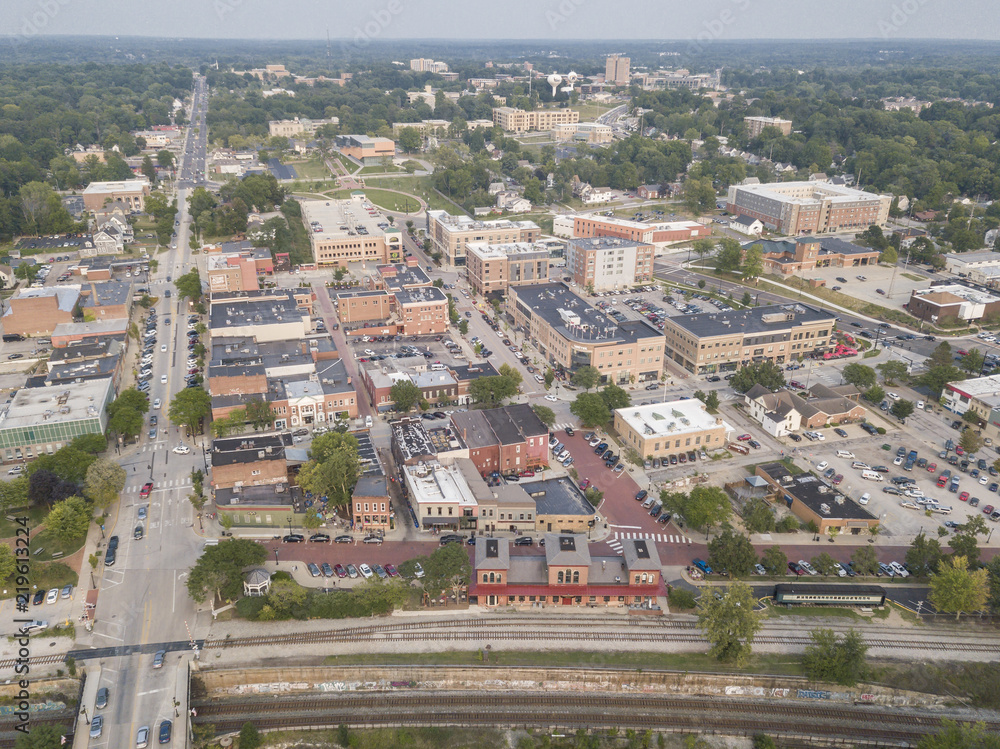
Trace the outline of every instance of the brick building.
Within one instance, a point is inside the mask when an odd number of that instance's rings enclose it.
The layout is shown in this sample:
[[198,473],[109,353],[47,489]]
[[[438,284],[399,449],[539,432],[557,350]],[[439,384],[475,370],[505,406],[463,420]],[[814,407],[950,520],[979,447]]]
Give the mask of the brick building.
[[19,334],[27,336],[51,336],[57,326],[73,322],[73,314],[80,297],[81,287],[77,285],[64,285],[60,286],[22,289],[17,295],[9,300],[3,314],[3,330],[5,334]]
[[150,193],[150,182],[144,177],[120,181],[92,182],[84,189],[83,194],[85,209],[92,211],[103,208],[106,203],[120,201],[126,205],[131,212],[140,212],[144,210],[144,200]]
[[547,281],[549,272],[549,249],[541,244],[520,243],[502,244],[473,243],[466,246],[466,264],[468,280],[473,289],[478,293],[485,295],[496,292],[504,292],[508,287]]
[[512,221],[504,219],[489,221],[482,221],[463,216],[453,216],[442,210],[429,210],[427,213],[428,235],[432,243],[432,250],[441,253],[443,261],[453,266],[466,266],[466,247],[472,243],[483,243],[496,245],[520,243],[533,243],[541,238],[541,228],[532,221]]
[[558,125],[579,123],[579,111],[567,109],[542,109],[528,111],[506,106],[493,108],[493,122],[506,132],[521,133],[529,131],[551,130]]
[[587,239],[568,240],[566,250],[567,268],[574,282],[582,288],[598,291],[625,288],[637,283],[647,283],[652,277],[654,257],[654,245],[611,237],[595,237]]
[[872,225],[885,226],[892,199],[891,195],[880,195],[829,182],[817,181],[800,181],[775,183],[734,185],[729,187],[726,209],[731,213],[758,219],[769,229],[785,235],[818,234],[848,230],[863,230]]

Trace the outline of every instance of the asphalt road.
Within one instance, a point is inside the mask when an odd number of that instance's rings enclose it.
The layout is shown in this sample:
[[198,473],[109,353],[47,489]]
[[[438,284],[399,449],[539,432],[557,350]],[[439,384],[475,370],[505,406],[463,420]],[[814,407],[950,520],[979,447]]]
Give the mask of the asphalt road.
[[[93,633],[80,637],[81,645],[101,648],[128,645],[145,645],[204,637],[210,616],[197,613],[184,585],[191,561],[199,555],[204,541],[195,533],[195,512],[187,498],[191,490],[190,471],[205,464],[201,446],[183,438],[178,429],[169,423],[167,411],[172,394],[185,386],[187,347],[186,341],[187,303],[175,295],[165,299],[164,290],[173,288],[172,281],[192,264],[188,247],[187,187],[181,187],[177,195],[180,221],[175,249],[159,256],[159,268],[150,278],[151,293],[158,298],[158,332],[149,397],[151,402],[159,397],[163,406],[149,413],[160,417],[155,438],[144,434],[137,449],[131,448],[120,461],[129,475],[117,512],[105,532],[121,539],[115,566],[98,568],[100,590]],[[175,717],[174,697],[185,695],[187,653],[169,654],[163,668],[153,669],[150,651],[103,660],[99,685],[108,687],[112,697],[102,713],[105,721],[103,737],[89,741],[92,748],[133,746],[139,726],[150,726],[153,742],[161,720]],[[203,125],[196,139],[189,127],[180,169],[182,175],[190,175],[197,168],[186,152],[204,154],[206,132]],[[195,88],[195,111],[190,119],[203,122],[206,102],[202,78]],[[133,530],[139,522],[140,507],[146,510],[143,539],[133,540]],[[154,488],[148,499],[139,498],[141,486],[151,480]],[[183,442],[192,448],[188,455],[173,454],[170,450]],[[183,716],[175,727],[174,742],[183,742]],[[165,343],[169,347],[165,354],[158,348]],[[94,714],[92,701],[86,708]],[[178,706],[182,716],[186,705]],[[104,555],[104,544],[97,553]]]

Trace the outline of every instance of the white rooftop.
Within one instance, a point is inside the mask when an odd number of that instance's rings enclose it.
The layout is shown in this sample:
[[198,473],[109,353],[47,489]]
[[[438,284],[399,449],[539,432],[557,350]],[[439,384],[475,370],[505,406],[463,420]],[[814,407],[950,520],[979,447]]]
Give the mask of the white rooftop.
[[[414,466],[403,466],[404,475],[412,497],[418,504],[452,504],[461,507],[476,507],[477,503],[472,491],[458,467],[454,465],[445,466],[435,461]],[[453,516],[456,521],[462,515],[460,510],[458,515]],[[424,518],[424,513],[418,512],[418,516]]]
[[436,220],[443,226],[444,230],[450,232],[467,231],[480,229],[485,230],[521,229],[535,229],[539,228],[537,224],[531,221],[513,221],[502,219],[487,221],[476,220],[465,215],[452,215],[443,210],[432,210],[427,212],[428,217]]
[[467,254],[474,254],[484,260],[500,259],[506,257],[515,257],[519,255],[524,255],[542,253],[548,258],[548,248],[544,245],[522,242],[499,244],[494,244],[483,242],[467,243],[466,250]]
[[[835,203],[848,203],[864,200],[879,200],[881,196],[865,191],[829,182],[816,182],[799,181],[791,182],[752,184],[745,184],[736,186],[737,190],[761,195],[787,203],[812,204],[819,200],[828,200]],[[804,190],[808,193],[804,196],[796,195],[795,192]]]
[[689,433],[701,432],[722,425],[727,433],[733,431],[733,427],[717,416],[708,414],[703,403],[699,400],[693,398],[643,406],[632,406],[616,410],[616,415],[620,417],[636,432],[648,436],[673,436]]
[[104,412],[112,381],[110,377],[67,384],[52,385],[35,388],[21,388],[14,397],[5,415],[0,416],[0,428],[5,429],[74,422],[83,420],[100,418]]
[[128,190],[137,190],[150,187],[149,181],[146,177],[119,181],[92,182],[84,189],[84,194],[105,193],[120,192]]
[[[81,291],[81,285],[60,285],[62,286],[31,288],[22,289],[14,301],[23,299],[56,297],[58,309],[65,312],[72,312],[79,298]],[[9,305],[5,311],[4,316],[11,314],[11,309]]]
[[938,293],[948,293],[965,301],[977,304],[986,304],[1000,301],[1000,297],[978,289],[968,287],[958,284],[934,286],[920,290],[916,290],[912,293],[918,297]]
[[[386,231],[399,232],[398,228],[390,227],[384,229],[378,226],[379,223],[388,224],[380,209],[365,199],[357,198],[326,200],[301,200],[301,208],[308,232],[314,240],[339,239],[353,235],[357,237],[359,242],[367,238],[374,238],[384,235]],[[321,231],[314,231],[313,221],[318,222]],[[360,234],[357,230],[361,225],[368,234]]]

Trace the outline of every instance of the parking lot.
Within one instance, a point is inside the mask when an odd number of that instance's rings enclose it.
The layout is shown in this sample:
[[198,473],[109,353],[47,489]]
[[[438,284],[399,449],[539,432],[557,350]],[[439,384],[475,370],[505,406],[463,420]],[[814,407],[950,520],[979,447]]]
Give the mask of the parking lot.
[[[926,288],[930,281],[926,274],[918,270],[904,270],[886,266],[871,265],[860,267],[839,267],[816,268],[809,271],[809,277],[825,280],[828,288],[841,287],[839,291],[855,299],[874,303],[884,307],[899,309],[910,300],[911,290]],[[882,290],[885,294],[878,294],[878,289]]]

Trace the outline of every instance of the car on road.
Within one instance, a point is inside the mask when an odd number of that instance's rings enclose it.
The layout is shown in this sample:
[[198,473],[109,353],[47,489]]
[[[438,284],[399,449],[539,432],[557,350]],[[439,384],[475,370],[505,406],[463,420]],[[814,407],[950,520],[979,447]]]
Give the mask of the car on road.
[[90,725],[89,736],[91,738],[98,738],[102,735],[103,729],[103,716],[97,715],[92,718]]
[[170,742],[172,730],[172,722],[166,719],[161,722],[159,731],[158,742],[160,744],[166,744]]
[[802,576],[806,574],[806,570],[800,566],[797,562],[788,562],[788,569],[794,574],[798,576]]
[[312,577],[320,577],[322,573],[318,565],[313,562],[307,563],[307,568],[309,572]]
[[712,568],[704,561],[697,558],[692,561],[692,565],[694,566],[704,574],[707,575],[712,574]]
[[514,546],[533,546],[534,541],[531,537],[525,536],[519,536],[514,541]]
[[162,402],[160,398],[158,398],[154,400],[153,404],[153,408],[157,410],[161,408]]
[[798,565],[803,569],[810,575],[813,576],[818,575],[818,573],[809,563],[804,560],[799,560]]
[[396,567],[392,564],[386,564],[384,567],[385,571],[389,577],[398,577],[399,573]]
[[136,736],[136,749],[144,749],[148,746],[149,726],[143,726],[138,729]]
[[348,573],[346,569],[342,564],[338,563],[333,566],[333,571],[336,576],[340,578],[344,578],[347,577]]
[[140,498],[148,498],[150,495],[153,488],[153,482],[146,482],[142,487],[139,494]]
[[335,537],[334,542],[337,543],[353,543],[354,540],[352,536],[348,535],[342,535]]
[[109,699],[109,687],[100,687],[97,692],[95,704],[95,709],[102,709],[107,706]]
[[162,668],[164,663],[166,652],[165,650],[159,650],[154,654],[154,658],[152,664],[152,668],[157,669]]
[[304,535],[296,533],[290,533],[282,537],[282,543],[302,543],[306,541]]
[[752,435],[748,433],[740,434],[737,438],[738,441],[748,441],[752,439]]
[[659,385],[655,383],[651,383],[645,387],[645,390],[649,391],[653,390],[657,390],[661,387]]
[[816,470],[820,472],[824,472],[828,469],[829,465],[827,461],[822,461],[816,465]]
[[172,449],[172,453],[183,455],[189,454],[191,451],[189,447],[185,445],[179,445]]
[[550,395],[543,396],[545,400],[551,402],[556,402],[559,400],[555,396],[550,394]]
[[840,428],[835,428],[833,431],[838,435],[846,438],[848,435],[846,431],[844,429]]
[[832,484],[837,485],[841,484],[844,478],[845,477],[841,474],[836,474],[832,479]]
[[358,566],[358,570],[362,576],[366,579],[371,579],[374,575],[372,570],[367,564],[363,563]]
[[363,539],[363,543],[368,544],[372,544],[381,545],[383,541],[383,537],[371,535],[367,536]]

